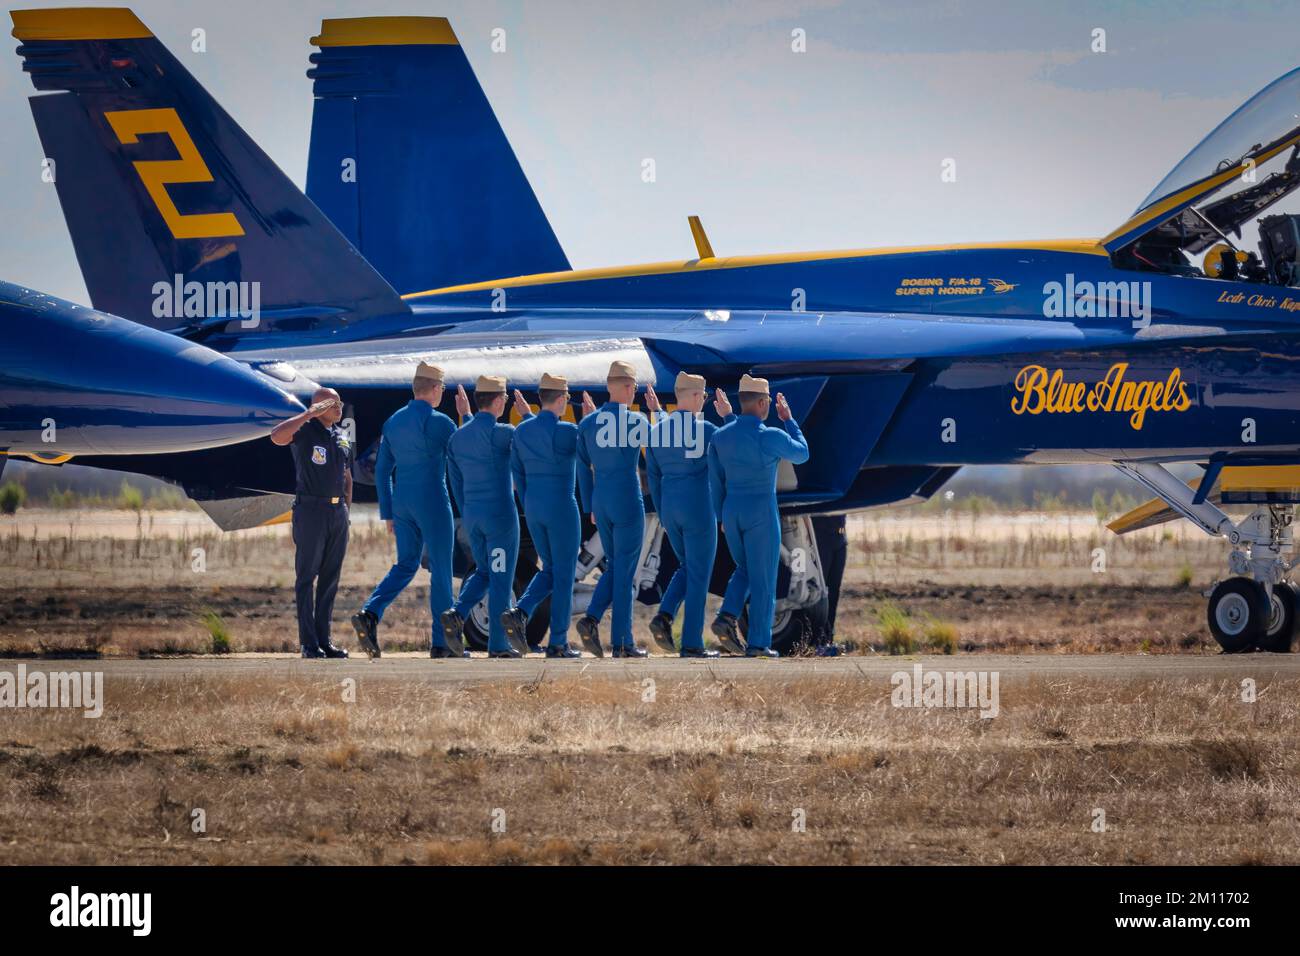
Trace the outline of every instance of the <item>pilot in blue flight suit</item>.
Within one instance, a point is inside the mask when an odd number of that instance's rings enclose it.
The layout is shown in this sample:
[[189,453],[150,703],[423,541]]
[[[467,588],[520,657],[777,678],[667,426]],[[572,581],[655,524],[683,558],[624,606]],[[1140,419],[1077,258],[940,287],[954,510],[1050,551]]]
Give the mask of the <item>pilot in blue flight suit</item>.
[[[540,411],[536,416],[520,424],[515,432],[511,455],[515,489],[523,505],[527,527],[542,565],[515,606],[502,616],[502,622],[514,641],[526,641],[527,622],[540,604],[550,597],[549,637],[546,658],[579,659],[582,653],[568,644],[573,588],[580,545],[580,517],[574,491],[578,436],[578,426],[561,420],[569,402],[568,379],[546,373],[541,378],[538,392]],[[602,653],[598,642],[593,650],[599,657]]]
[[785,430],[764,425],[771,402],[768,380],[744,375],[740,384],[741,415],[714,433],[709,452],[710,492],[716,512],[721,516],[728,547],[737,566],[728,584],[720,613],[711,627],[727,649],[737,654],[743,649],[736,620],[749,593],[749,619],[745,656],[771,658],[780,656],[771,646],[771,632],[775,611],[775,589],[780,558],[781,530],[776,495],[777,468],[782,458],[798,465],[808,460],[809,448],[782,394],[776,395],[776,410]]
[[[647,657],[647,652],[636,645],[632,635],[632,612],[636,572],[644,535],[644,505],[638,468],[643,447],[649,442],[649,421],[645,416],[626,407],[635,399],[637,384],[633,365],[624,361],[612,362],[607,377],[608,402],[598,411],[587,413],[590,399],[584,395],[584,415],[579,424],[578,459],[578,479],[583,509],[592,514],[609,564],[593,595],[591,608],[575,625],[587,649],[599,648],[598,623],[605,606],[605,597],[612,604],[611,639],[613,657]],[[652,413],[660,409],[652,389],[647,388],[646,403]]]
[[302,658],[348,658],[347,651],[331,644],[331,617],[348,540],[352,484],[351,465],[354,453],[345,431],[336,426],[342,416],[341,398],[335,390],[321,387],[313,396],[311,407],[275,427],[270,436],[274,445],[291,447],[296,474],[295,497],[292,513],[292,528],[295,547],[295,599]]
[[[659,646],[673,652],[672,623],[684,599],[685,605],[680,656],[690,658],[717,658],[719,652],[704,649],[703,636],[705,604],[716,552],[718,520],[710,496],[702,492],[708,481],[708,447],[718,427],[700,417],[707,397],[705,378],[682,371],[675,380],[676,410],[659,417],[651,431],[651,440],[645,454],[650,497],[679,564],[648,627]],[[717,390],[714,407],[725,422],[735,418],[724,392]]]
[[396,538],[397,561],[351,621],[362,646],[372,658],[380,655],[376,629],[387,607],[410,582],[420,566],[422,552],[428,553],[430,576],[429,600],[433,623],[429,656],[439,658],[468,656],[461,646],[447,647],[439,624],[442,613],[452,605],[452,556],[454,545],[454,527],[446,480],[446,448],[456,427],[451,418],[436,410],[444,391],[444,374],[440,368],[420,362],[412,384],[414,398],[388,418],[383,427],[375,473],[380,515]]
[[[512,588],[520,543],[519,524],[512,483],[511,452],[516,426],[498,421],[507,405],[507,378],[483,375],[475,383],[476,414],[455,432],[448,445],[448,473],[475,564],[474,572],[463,580],[457,604],[440,615],[444,638],[449,647],[461,646],[465,619],[486,593],[488,597],[489,623],[489,658],[520,658],[529,651],[525,636],[508,633],[501,619],[512,603]],[[516,407],[525,420],[533,414],[516,390]],[[461,387],[457,402],[467,407],[468,401]]]

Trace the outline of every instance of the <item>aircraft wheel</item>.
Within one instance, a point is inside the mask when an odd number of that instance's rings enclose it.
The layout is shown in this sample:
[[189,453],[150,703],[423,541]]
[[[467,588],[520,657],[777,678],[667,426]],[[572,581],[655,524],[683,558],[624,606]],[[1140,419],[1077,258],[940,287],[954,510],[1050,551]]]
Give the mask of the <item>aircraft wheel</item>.
[[1274,586],[1272,596],[1269,619],[1264,634],[1257,643],[1261,650],[1280,653],[1290,652],[1297,625],[1297,608],[1300,603],[1300,588],[1288,581]]
[[1219,583],[1212,592],[1207,609],[1207,619],[1210,630],[1226,654],[1249,651],[1263,638],[1270,616],[1270,602],[1263,586],[1246,577],[1233,577]]
[[[810,646],[819,627],[825,625],[829,611],[829,601],[825,597],[810,607],[797,610],[789,610],[778,613],[773,623],[771,647],[783,656],[796,655]],[[738,622],[742,635],[748,635],[748,606],[745,607]]]

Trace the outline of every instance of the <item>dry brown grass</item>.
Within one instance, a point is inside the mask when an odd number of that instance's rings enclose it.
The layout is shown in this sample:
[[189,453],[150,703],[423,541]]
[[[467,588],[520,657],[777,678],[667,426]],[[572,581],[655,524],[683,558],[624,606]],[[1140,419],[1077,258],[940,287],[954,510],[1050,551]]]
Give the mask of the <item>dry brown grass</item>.
[[[0,860],[13,863],[738,863],[1300,863],[1300,681],[1273,682],[1254,704],[1241,703],[1236,683],[1215,680],[1115,681],[1003,679],[1000,717],[983,721],[974,712],[893,709],[887,680],[829,678],[756,681],[699,677],[659,680],[655,702],[642,702],[640,682],[569,677],[541,682],[463,686],[362,679],[355,704],[341,703],[341,687],[320,677],[108,680],[106,713],[99,721],[64,712],[6,711],[0,734]],[[1107,833],[1090,830],[1095,807],[1106,810]],[[194,808],[206,811],[207,832],[192,831]],[[806,814],[806,833],[791,830],[796,810]],[[506,832],[493,831],[494,811],[505,812]]]

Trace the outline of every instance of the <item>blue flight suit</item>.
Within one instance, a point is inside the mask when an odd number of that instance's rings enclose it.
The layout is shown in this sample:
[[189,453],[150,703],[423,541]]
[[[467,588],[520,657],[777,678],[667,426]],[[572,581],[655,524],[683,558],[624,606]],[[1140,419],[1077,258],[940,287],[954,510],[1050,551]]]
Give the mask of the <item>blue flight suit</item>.
[[514,499],[511,471],[511,450],[515,426],[498,421],[490,411],[479,411],[451,437],[448,447],[448,472],[475,563],[474,573],[464,579],[454,610],[465,620],[487,592],[490,623],[488,653],[508,650],[510,646],[499,617],[512,605],[514,576],[520,544],[518,513]]
[[381,519],[394,521],[397,561],[373,591],[363,608],[378,619],[419,570],[422,553],[427,551],[430,571],[429,603],[432,616],[431,647],[445,647],[439,616],[452,605],[452,557],[454,546],[454,526],[446,479],[446,451],[456,427],[453,420],[422,399],[413,399],[386,420],[374,471]]
[[529,617],[549,595],[551,602],[548,647],[567,648],[576,565],[581,544],[580,516],[574,490],[579,431],[575,424],[563,421],[550,411],[542,410],[534,417],[520,424],[516,430],[511,455],[511,463],[515,487],[523,506],[528,529],[541,563],[541,569],[535,574],[518,602],[518,607]]
[[578,480],[583,509],[593,514],[605,554],[609,563],[594,592],[589,614],[596,618],[612,602],[611,644],[614,649],[635,647],[632,635],[632,603],[634,599],[635,575],[644,536],[644,505],[639,474],[639,462],[642,448],[648,440],[649,423],[645,416],[618,403],[608,402],[595,413],[585,416],[578,425]]
[[714,434],[708,452],[710,493],[715,510],[720,516],[736,569],[728,583],[721,610],[738,618],[748,592],[750,609],[746,643],[753,648],[770,648],[776,598],[775,592],[780,556],[781,534],[776,494],[777,467],[782,458],[798,465],[808,460],[809,448],[795,419],[783,423],[785,429],[763,425],[756,415],[741,414]]
[[304,650],[325,649],[331,645],[331,617],[348,542],[349,520],[345,475],[352,462],[353,450],[345,432],[337,426],[328,427],[315,418],[304,423],[295,434],[290,447],[295,467],[295,498],[292,510],[292,534],[295,545],[295,597],[300,645]]
[[652,429],[653,436],[646,452],[647,474],[651,499],[679,564],[662,597],[659,610],[673,618],[684,599],[686,603],[681,645],[683,649],[702,649],[705,605],[717,546],[717,518],[710,495],[703,492],[709,481],[707,449],[719,427],[682,409],[660,417]]

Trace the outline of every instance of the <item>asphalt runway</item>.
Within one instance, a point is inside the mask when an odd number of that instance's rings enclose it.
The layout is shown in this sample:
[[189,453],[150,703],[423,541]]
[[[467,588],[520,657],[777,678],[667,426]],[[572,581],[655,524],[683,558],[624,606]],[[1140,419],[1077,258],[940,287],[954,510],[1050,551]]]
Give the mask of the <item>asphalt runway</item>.
[[1113,681],[1194,678],[1253,678],[1257,680],[1300,677],[1300,654],[1261,654],[1206,656],[1150,655],[1006,655],[988,654],[951,656],[800,658],[772,661],[723,658],[710,661],[683,660],[666,656],[635,660],[595,659],[550,662],[539,656],[517,660],[432,660],[415,654],[386,657],[376,661],[354,657],[346,661],[305,660],[287,655],[240,655],[224,657],[141,659],[0,659],[0,670],[14,671],[20,663],[31,671],[102,671],[107,679],[150,679],[330,676],[456,684],[512,682],[570,678],[628,680],[649,677],[657,679],[735,679],[778,682],[787,680],[863,678],[887,680],[891,674],[920,664],[928,671],[997,671],[1002,679],[1066,678]]

